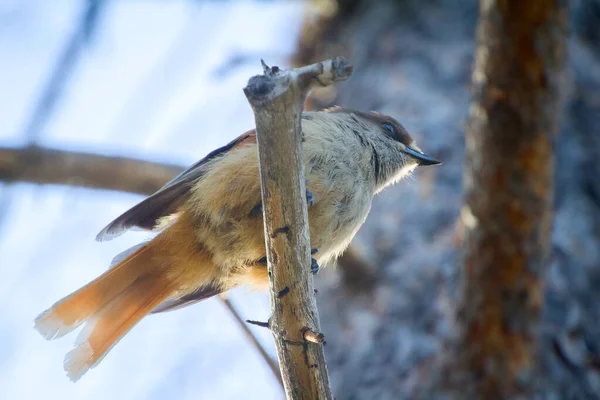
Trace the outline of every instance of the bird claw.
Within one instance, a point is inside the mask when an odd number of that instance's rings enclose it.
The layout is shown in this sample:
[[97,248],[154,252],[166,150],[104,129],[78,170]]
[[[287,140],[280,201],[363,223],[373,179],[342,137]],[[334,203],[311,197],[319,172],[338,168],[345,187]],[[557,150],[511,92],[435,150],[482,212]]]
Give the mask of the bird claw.
[[[319,272],[320,268],[318,263],[315,259],[311,257],[311,272],[313,275]],[[318,248],[312,248],[310,254],[311,252],[311,256],[317,254],[319,250]]]
[[[315,201],[314,196],[307,186],[306,190],[306,196],[307,204],[309,207],[313,206]],[[306,180],[304,184],[308,185],[309,181],[310,180]]]
[[318,273],[320,269],[318,262],[313,258],[311,258],[311,273],[314,275]]
[[262,218],[263,210],[262,203],[259,203],[255,205],[249,213],[250,217],[257,217],[261,216]]
[[314,205],[314,195],[307,188],[306,191],[306,195],[307,205],[310,207]]

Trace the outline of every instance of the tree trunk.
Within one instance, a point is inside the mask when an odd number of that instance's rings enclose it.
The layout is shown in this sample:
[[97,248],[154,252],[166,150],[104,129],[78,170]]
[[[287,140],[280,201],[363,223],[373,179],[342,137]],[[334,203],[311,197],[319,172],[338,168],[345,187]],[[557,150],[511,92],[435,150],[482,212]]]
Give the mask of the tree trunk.
[[460,382],[460,395],[486,399],[503,398],[518,394],[533,394],[540,319],[543,300],[543,284],[550,242],[554,172],[554,145],[560,111],[559,95],[565,54],[566,16],[565,3],[559,0],[543,0],[532,2],[516,0],[481,0],[476,55],[473,77],[473,98],[466,138],[466,162],[464,176],[465,203],[461,211],[461,220],[466,232],[461,294],[457,320],[459,335],[455,357],[458,368],[452,367]]

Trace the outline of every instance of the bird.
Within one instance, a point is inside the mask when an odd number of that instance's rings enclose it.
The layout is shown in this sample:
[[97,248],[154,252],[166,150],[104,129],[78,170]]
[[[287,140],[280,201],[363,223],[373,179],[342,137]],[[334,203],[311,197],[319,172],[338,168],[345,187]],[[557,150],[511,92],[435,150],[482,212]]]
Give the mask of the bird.
[[[155,232],[153,237],[117,255],[106,272],[78,290],[58,301],[34,320],[34,327],[47,340],[61,337],[83,325],[73,349],[65,355],[64,368],[71,380],[76,381],[100,362],[119,340],[147,315],[185,307],[242,285],[267,288],[268,283],[256,131],[252,129],[212,152],[167,183],[162,188],[121,215],[105,227],[95,238],[99,241],[111,240],[133,227]],[[344,251],[367,217],[375,195],[413,172],[417,167],[441,164],[436,159],[424,154],[404,127],[392,117],[373,111],[366,112],[337,107],[317,111],[305,111],[301,117],[310,242],[313,255],[312,272],[331,263]]]

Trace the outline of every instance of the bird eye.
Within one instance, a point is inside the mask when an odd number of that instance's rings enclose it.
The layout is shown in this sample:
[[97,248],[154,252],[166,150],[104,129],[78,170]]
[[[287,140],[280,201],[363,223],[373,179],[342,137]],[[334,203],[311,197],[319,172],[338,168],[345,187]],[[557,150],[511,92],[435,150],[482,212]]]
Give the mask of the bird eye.
[[393,137],[395,134],[395,128],[389,123],[383,123],[382,126],[389,134],[389,135]]

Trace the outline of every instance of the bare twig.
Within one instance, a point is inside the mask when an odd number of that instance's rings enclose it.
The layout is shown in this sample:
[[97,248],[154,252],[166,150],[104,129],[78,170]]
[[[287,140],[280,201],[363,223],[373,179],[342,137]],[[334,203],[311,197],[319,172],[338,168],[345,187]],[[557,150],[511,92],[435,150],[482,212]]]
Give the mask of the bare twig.
[[[348,61],[340,57],[297,69],[282,71],[277,67],[269,68],[263,63],[264,75],[252,77],[244,91],[254,111],[258,143],[263,211],[264,215],[270,294],[271,312],[270,327],[274,336],[286,393],[287,399],[331,399],[332,397],[322,346],[306,341],[304,337],[307,328],[314,333],[319,333],[319,322],[310,267],[311,261],[308,228],[307,205],[305,197],[305,180],[302,153],[302,137],[300,125],[303,103],[309,90],[317,86],[327,86],[351,76],[352,68]],[[278,296],[282,288],[291,288],[285,296]]]
[[270,329],[270,325],[269,322],[258,321],[254,320],[246,320],[247,323],[253,325],[265,328]]
[[229,299],[222,296],[219,296],[225,306],[234,318],[238,325],[246,335],[248,340],[252,343],[269,367],[274,376],[283,388],[283,383],[277,361],[272,358],[258,340],[241,317],[239,313]]
[[101,8],[104,4],[106,0],[88,0],[88,5],[77,28],[66,44],[64,49],[58,60],[54,69],[50,75],[46,84],[36,104],[24,130],[25,137],[32,144],[36,143],[42,128],[51,115],[57,102],[66,86],[78,59],[79,54],[85,43],[90,37],[97,23],[97,20],[101,12]]
[[17,181],[51,184],[61,184],[115,190],[150,195],[183,169],[179,166],[155,163],[148,161],[86,153],[64,151],[53,149],[30,146],[23,148],[0,148],[0,181],[12,182]]
[[[42,184],[55,184],[121,191],[146,195],[152,194],[173,177],[183,170],[182,166],[157,163],[143,160],[124,157],[106,156],[97,154],[69,151],[33,146],[28,146],[21,148],[14,148],[0,147],[0,181],[9,182],[28,182]],[[367,264],[351,246],[337,262],[344,267],[339,270],[352,281],[350,285],[354,288],[360,282],[363,286],[373,280],[372,267]]]

